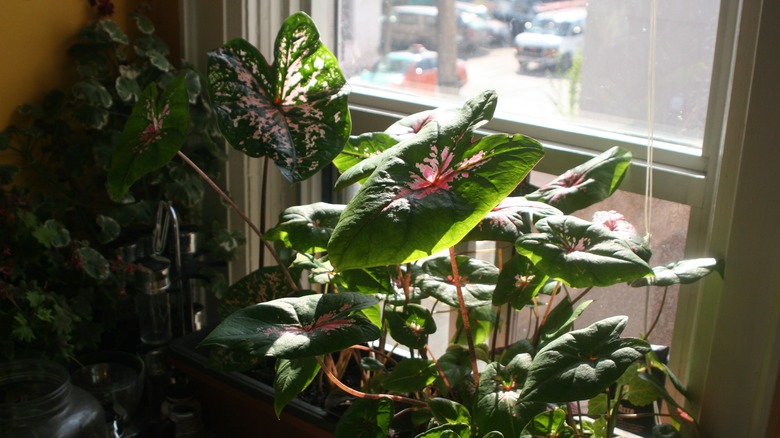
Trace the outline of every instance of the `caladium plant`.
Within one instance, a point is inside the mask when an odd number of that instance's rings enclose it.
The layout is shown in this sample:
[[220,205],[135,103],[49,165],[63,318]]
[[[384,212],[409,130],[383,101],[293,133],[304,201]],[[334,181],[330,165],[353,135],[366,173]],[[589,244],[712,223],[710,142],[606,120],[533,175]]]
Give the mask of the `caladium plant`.
[[[646,339],[621,337],[627,317],[615,316],[581,328],[576,323],[591,301],[577,302],[593,288],[621,283],[668,286],[697,280],[720,267],[714,259],[685,261],[653,269],[648,244],[618,212],[602,212],[587,220],[571,215],[614,194],[629,168],[631,153],[618,148],[609,149],[526,196],[512,196],[545,152],[540,142],[520,134],[479,135],[478,129],[492,118],[498,97],[491,91],[482,92],[459,107],[427,111],[403,118],[384,131],[351,136],[346,85],[335,58],[322,45],[310,17],[299,13],[290,17],[280,30],[271,66],[247,41],[233,40],[210,54],[208,79],[223,134],[233,146],[251,156],[267,156],[293,182],[307,178],[333,161],[341,173],[335,189],[360,183],[357,193],[346,206],[323,203],[288,207],[275,227],[259,234],[291,254],[279,267],[262,269],[233,285],[230,295],[244,300],[271,298],[234,311],[204,339],[201,346],[232,352],[252,366],[254,357],[277,357],[277,415],[295,394],[306,389],[318,371],[355,400],[344,415],[335,436],[380,436],[391,432],[421,437],[570,436],[613,429],[617,408],[608,409],[599,419],[606,427],[585,426],[569,407],[571,403],[601,396],[617,383],[639,381],[624,377],[629,372],[651,382],[655,377],[648,370],[660,368]],[[442,357],[434,357],[427,344],[438,328],[433,318],[433,307],[451,308],[458,317],[453,342]],[[534,329],[529,338],[497,346],[501,310],[531,313]],[[345,386],[334,371],[333,356],[354,348],[369,352],[359,361],[366,378],[358,388]],[[470,241],[510,242],[514,254],[506,261],[477,259],[455,247]],[[382,349],[388,338],[405,348],[410,358],[392,362]],[[170,148],[163,137],[143,136],[145,146]],[[283,274],[289,279],[280,293],[269,293],[268,287]],[[173,93],[163,93],[157,109],[176,104]],[[414,418],[402,432],[396,418],[409,415],[414,406]],[[645,400],[666,397],[662,385],[656,383],[653,395]],[[291,273],[302,273],[314,290],[302,290],[303,279]]]

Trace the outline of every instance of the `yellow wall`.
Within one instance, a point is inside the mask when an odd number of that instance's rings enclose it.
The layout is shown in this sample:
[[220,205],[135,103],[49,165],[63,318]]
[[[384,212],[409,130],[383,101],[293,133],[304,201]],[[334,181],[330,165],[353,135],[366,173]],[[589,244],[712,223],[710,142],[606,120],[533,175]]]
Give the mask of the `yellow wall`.
[[[88,0],[0,0],[0,131],[4,130],[13,120],[17,106],[25,103],[38,102],[52,89],[70,85],[75,78],[74,65],[68,58],[66,50],[75,41],[75,37],[80,29],[94,20],[96,15],[90,6]],[[128,13],[141,5],[158,28],[158,33],[173,47],[171,61],[178,62],[178,2],[174,0],[143,1],[137,0],[114,0],[115,8],[114,18],[123,28],[128,29]]]

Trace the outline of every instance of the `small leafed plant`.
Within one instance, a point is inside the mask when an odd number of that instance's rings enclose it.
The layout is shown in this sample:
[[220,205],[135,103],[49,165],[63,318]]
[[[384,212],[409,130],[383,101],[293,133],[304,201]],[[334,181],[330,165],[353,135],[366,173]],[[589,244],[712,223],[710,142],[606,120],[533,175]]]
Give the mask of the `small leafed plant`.
[[[321,44],[316,28],[306,14],[293,14],[279,31],[272,65],[248,42],[235,39],[209,55],[208,81],[222,133],[231,145],[249,155],[270,158],[291,183],[309,178],[331,162],[341,171],[335,189],[361,184],[354,198],[346,205],[318,203],[287,208],[274,228],[258,232],[281,265],[262,268],[231,286],[233,312],[200,344],[220,353],[221,365],[235,369],[251,367],[255,358],[276,357],[276,414],[321,373],[355,399],[342,417],[335,436],[504,437],[612,435],[619,402],[625,399],[643,405],[663,397],[669,404],[672,434],[695,431],[695,423],[667,393],[655,373],[672,376],[654,356],[646,339],[620,337],[628,318],[618,315],[575,330],[574,323],[590,302],[581,300],[591,288],[621,283],[662,286],[696,281],[718,267],[713,259],[689,260],[654,269],[648,264],[651,252],[644,238],[617,212],[602,212],[587,220],[570,214],[606,198],[617,189],[629,166],[630,153],[617,148],[605,152],[524,196],[517,192],[545,151],[536,140],[519,134],[478,135],[477,129],[492,118],[498,97],[488,90],[457,108],[438,109],[408,116],[383,131],[351,137],[347,85],[334,56]],[[158,96],[156,88],[146,90],[123,134],[123,150],[114,154],[112,188],[117,198],[139,177],[180,153],[179,118],[186,108],[181,80]],[[501,328],[500,308],[533,314],[534,330],[529,338],[498,347],[490,333]],[[435,358],[428,347],[429,336],[437,331],[430,303],[452,309],[458,314],[458,330],[445,354]],[[499,265],[473,258],[458,248],[471,241],[503,242],[513,250]],[[359,389],[342,384],[338,371],[344,356],[358,356],[364,379]],[[384,350],[388,338],[406,348],[407,358],[394,360]],[[575,406],[590,399],[592,421],[583,421]]]

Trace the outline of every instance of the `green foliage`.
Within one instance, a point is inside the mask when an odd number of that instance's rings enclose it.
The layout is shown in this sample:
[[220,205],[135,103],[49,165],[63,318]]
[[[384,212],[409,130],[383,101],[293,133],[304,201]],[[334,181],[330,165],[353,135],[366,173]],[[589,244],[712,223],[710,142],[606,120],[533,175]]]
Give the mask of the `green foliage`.
[[[153,103],[155,93],[174,93],[178,104],[170,110],[176,119],[176,132],[171,131],[162,106],[158,108],[158,135],[167,139],[176,134],[188,156],[212,176],[217,174],[222,157],[221,138],[207,98],[201,93],[200,76],[189,66],[176,67],[168,59],[170,52],[148,18],[134,14],[135,28],[126,34],[112,19],[100,19],[82,29],[68,52],[74,62],[76,79],[67,89],[51,91],[42,102],[19,106],[19,121],[0,133],[0,150],[16,155],[17,167],[1,166],[0,183],[17,183],[18,188],[3,188],[0,210],[0,316],[9,336],[3,341],[0,359],[41,355],[64,361],[84,349],[132,347],[137,341],[133,301],[133,265],[120,257],[120,247],[151,232],[159,200],[173,201],[181,223],[202,226],[203,183],[194,171],[168,154],[157,157],[156,169],[138,180],[128,171],[119,178],[123,189],[110,195],[107,189],[111,160],[121,160],[122,132],[137,102]],[[241,237],[206,228],[207,247],[225,249],[208,256],[217,263],[229,259]],[[47,299],[30,301],[26,297],[40,294]]]
[[[290,207],[282,213],[278,224],[262,236],[284,250],[286,262],[275,271],[262,268],[229,288],[225,298],[238,305],[267,300],[234,311],[201,342],[235,358],[227,363],[243,364],[269,356],[281,359],[277,415],[293,394],[307,386],[315,369],[312,360],[362,344],[371,352],[361,359],[364,394],[353,401],[336,430],[336,436],[387,436],[395,418],[410,415],[411,430],[420,437],[576,436],[586,429],[610,432],[615,422],[615,402],[599,410],[600,395],[618,386],[616,401],[646,402],[666,394],[647,368],[669,372],[651,358],[647,340],[621,337],[627,318],[617,315],[574,330],[591,301],[578,302],[591,288],[629,282],[663,285],[695,281],[716,269],[712,261],[685,262],[654,270],[649,265],[651,252],[646,242],[618,212],[599,212],[589,221],[572,214],[605,199],[616,191],[628,171],[632,154],[620,148],[609,149],[525,196],[514,196],[544,152],[540,142],[520,134],[477,135],[477,129],[492,119],[498,96],[487,90],[457,107],[425,111],[401,119],[385,131],[348,137],[350,124],[343,76],[334,57],[322,46],[311,18],[299,13],[289,17],[278,34],[272,65],[247,41],[234,40],[209,54],[208,86],[213,95],[220,128],[232,146],[253,157],[269,156],[287,179],[297,183],[333,161],[341,173],[335,185],[338,190],[360,182],[356,195],[346,206],[321,203]],[[444,356],[432,358],[426,342],[436,329],[431,310],[422,299],[458,314],[457,333]],[[495,341],[504,313],[530,309],[533,324],[528,338],[498,351]],[[516,252],[502,267],[460,251],[460,243],[477,240],[509,242]],[[567,403],[594,398],[593,413],[601,416],[590,426],[578,425]],[[373,345],[385,346],[389,336],[409,356],[395,361]],[[293,276],[285,287],[270,294],[270,273]],[[317,291],[295,290],[305,276]],[[165,94],[158,107],[183,105]],[[174,147],[156,139],[148,144],[150,149]],[[144,163],[142,173],[154,174],[153,166]],[[574,299],[570,289],[583,289]],[[680,419],[687,415],[675,404]]]

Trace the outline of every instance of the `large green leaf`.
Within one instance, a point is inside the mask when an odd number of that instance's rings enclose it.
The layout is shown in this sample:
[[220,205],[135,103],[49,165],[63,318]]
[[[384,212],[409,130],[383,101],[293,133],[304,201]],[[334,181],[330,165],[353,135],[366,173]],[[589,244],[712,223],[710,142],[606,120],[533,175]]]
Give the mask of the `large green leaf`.
[[635,280],[651,273],[651,269],[646,262],[634,253],[633,249],[625,239],[602,225],[596,224],[571,216],[549,216],[537,222],[536,227],[539,232],[521,236],[516,242],[515,246],[518,252],[529,258],[539,270],[551,277],[562,281],[574,287],[607,286],[618,283]]
[[273,65],[269,64],[256,47],[241,39],[231,40],[222,47],[209,53],[207,77],[219,126],[227,141],[235,148],[253,157],[266,156],[272,159],[288,181],[296,182],[308,178],[330,163],[341,151],[348,139],[351,128],[351,119],[348,111],[346,81],[333,54],[321,43],[318,32],[310,17],[300,12],[292,15],[285,21],[276,38]]
[[552,215],[561,215],[561,211],[544,203],[527,200],[523,197],[508,197],[503,200],[480,221],[463,240],[484,240],[513,242],[523,234],[531,231],[532,224],[545,217]]
[[162,96],[158,99],[157,85],[153,82],[144,90],[139,101],[134,107],[122,133],[121,137],[113,156],[108,176],[108,182],[112,197],[116,199],[121,199],[133,183],[148,173],[163,167],[176,155],[186,139],[188,133],[189,121],[187,98],[183,76],[178,78],[163,91]]
[[643,260],[648,263],[652,255],[649,244],[644,236],[640,235],[632,224],[621,214],[615,211],[596,211],[593,216],[592,222],[603,226],[622,238],[628,243],[634,253],[638,255]]
[[[456,263],[463,297],[467,308],[479,307],[491,304],[493,294],[499,273],[499,269],[491,263],[465,256],[456,256]],[[424,294],[431,296],[455,308],[459,307],[459,301],[453,275],[450,256],[440,256],[425,261],[422,269],[426,273],[417,279],[417,285]]]
[[546,405],[540,402],[524,400],[522,388],[531,364],[531,357],[527,354],[519,354],[506,367],[495,362],[489,364],[481,374],[477,394],[477,400],[473,414],[475,422],[480,432],[499,431],[506,437],[518,437],[526,424],[538,414],[545,410]]
[[279,358],[294,359],[319,355],[341,350],[356,344],[376,340],[380,334],[379,329],[366,318],[356,312],[372,306],[377,302],[376,298],[356,293],[341,293],[339,294],[318,294],[292,298],[283,298],[245,308],[233,313],[215,328],[200,344],[205,346],[214,345],[249,353],[256,356],[271,356]]
[[569,170],[549,183],[541,187],[536,191],[526,196],[530,200],[544,202],[561,210],[566,215],[594,204],[610,196],[620,185],[630,164],[631,152],[614,147],[578,166]]
[[721,270],[721,264],[717,259],[711,258],[701,258],[697,259],[683,260],[653,268],[653,275],[635,280],[630,284],[635,287],[650,285],[657,286],[670,286],[676,284],[689,284],[697,281],[713,272]]
[[428,336],[436,332],[436,325],[432,315],[428,309],[418,304],[408,304],[399,308],[391,307],[385,310],[385,316],[390,334],[399,343],[413,349],[422,349],[428,344]]
[[[387,150],[375,160],[376,167],[345,210],[328,246],[331,261],[337,270],[403,263],[420,259],[456,244],[491,210],[513,190],[542,156],[542,147],[537,141],[521,135],[491,135],[474,141],[472,131],[492,117],[496,104],[496,92],[486,92],[463,105],[462,109],[442,112],[438,118],[427,123],[417,134]],[[350,179],[357,177],[349,174],[355,166],[341,176]]]
[[311,383],[318,373],[320,369],[320,365],[315,358],[302,358],[297,360],[277,359],[275,370],[274,391],[274,408],[278,419],[284,406],[300,394]]
[[548,402],[564,402],[590,399],[615,382],[630,365],[651,350],[648,343],[638,339],[619,337],[625,327],[628,318],[624,316],[616,316],[595,323],[583,329],[569,332],[552,341],[539,351],[534,358],[523,391],[524,399]]
[[312,204],[291,207],[284,210],[280,215],[279,223],[272,229],[266,232],[265,237],[269,240],[277,240],[283,242],[288,247],[304,253],[312,253],[325,251],[333,229],[336,225],[345,206],[320,202]]

